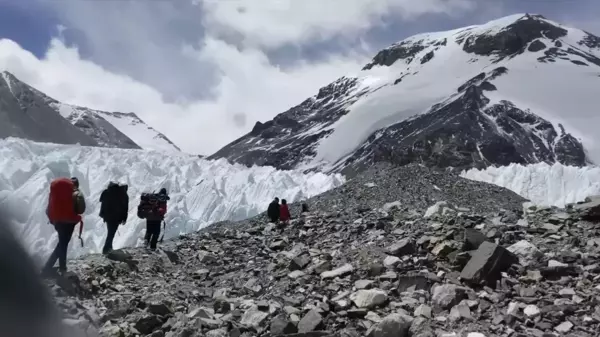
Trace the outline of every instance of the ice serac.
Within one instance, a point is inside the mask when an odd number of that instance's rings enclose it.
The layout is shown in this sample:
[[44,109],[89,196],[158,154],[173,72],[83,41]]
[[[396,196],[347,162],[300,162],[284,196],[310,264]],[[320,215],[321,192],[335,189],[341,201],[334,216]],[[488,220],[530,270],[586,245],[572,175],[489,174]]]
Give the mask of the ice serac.
[[362,171],[378,162],[405,164],[415,162],[437,167],[482,168],[495,165],[549,163],[582,166],[600,160],[600,137],[596,131],[597,98],[600,94],[600,38],[578,29],[567,27],[538,15],[520,14],[501,18],[484,24],[443,32],[421,34],[410,37],[381,51],[356,75],[343,77],[320,90],[318,94],[264,123],[258,122],[251,132],[221,149],[209,158],[225,158],[247,165],[272,165],[279,168],[316,169],[351,174]]
[[600,195],[600,167],[594,166],[579,167],[562,165],[557,162],[551,165],[543,163],[528,165],[513,164],[499,167],[489,167],[483,170],[473,169],[462,171],[461,176],[468,179],[490,183],[509,189],[538,205],[563,207],[567,204],[584,201],[587,197]]
[[62,145],[39,143],[13,138],[0,141],[0,205],[12,210],[14,223],[24,242],[33,254],[46,255],[56,242],[54,230],[47,222],[45,211],[50,180],[60,176],[77,176],[87,202],[87,209],[85,215],[84,248],[75,241],[71,246],[72,254],[99,252],[107,232],[99,215],[99,195],[111,180],[129,184],[130,210],[127,223],[120,227],[115,239],[115,248],[136,245],[144,234],[145,222],[136,216],[136,208],[141,192],[152,192],[164,187],[169,191],[171,198],[166,219],[166,238],[194,231],[211,223],[223,220],[238,220],[255,215],[265,210],[273,197],[284,198],[291,202],[316,195],[338,186],[344,182],[343,176],[318,173],[305,174],[295,171],[281,171],[271,167],[256,167],[250,168],[237,164],[231,165],[225,160],[212,161],[181,153]]
[[96,140],[68,122],[59,114],[46,104],[42,93],[20,81],[9,72],[3,71],[0,75],[0,138],[15,137],[30,139],[36,141],[52,142],[62,144],[98,145]]

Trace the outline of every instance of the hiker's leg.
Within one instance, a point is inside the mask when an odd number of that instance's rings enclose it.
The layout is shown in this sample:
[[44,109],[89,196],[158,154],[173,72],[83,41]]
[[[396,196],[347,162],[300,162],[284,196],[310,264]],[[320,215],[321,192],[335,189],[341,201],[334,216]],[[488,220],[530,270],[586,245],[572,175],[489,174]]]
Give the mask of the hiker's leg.
[[55,248],[52,252],[44,266],[43,271],[44,272],[49,272],[54,266],[58,259],[59,253],[58,255],[59,248],[59,244],[58,242]]
[[60,234],[56,225],[54,225],[56,231],[58,236],[58,241],[55,247],[44,266],[43,271],[44,272],[50,272],[54,266],[58,259],[59,253],[60,238]]
[[68,246],[72,236],[76,224],[59,224],[59,241],[58,246],[59,250],[58,251],[59,269],[64,272],[67,268],[67,256]]
[[152,235],[150,243],[150,249],[156,249],[158,240],[160,235],[160,230],[161,222],[154,222],[152,228]]
[[151,237],[152,234],[151,229],[151,222],[148,220],[146,220],[146,228],[145,239],[144,237],[146,247],[148,247]]
[[107,235],[105,243],[103,249],[103,254],[106,254],[113,250],[113,245],[112,247],[114,237],[117,231],[119,224],[117,223],[107,223]]

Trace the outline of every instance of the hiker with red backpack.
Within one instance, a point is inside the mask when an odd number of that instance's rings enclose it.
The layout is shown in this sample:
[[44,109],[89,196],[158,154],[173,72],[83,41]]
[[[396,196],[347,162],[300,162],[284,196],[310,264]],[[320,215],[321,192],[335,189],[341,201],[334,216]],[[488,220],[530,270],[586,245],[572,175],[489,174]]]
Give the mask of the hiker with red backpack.
[[162,188],[158,193],[142,193],[138,207],[137,214],[139,218],[146,219],[146,232],[145,237],[146,247],[148,247],[152,250],[155,250],[158,242],[161,230],[160,227],[162,222],[164,226],[164,220],[167,210],[167,201],[171,199],[167,194],[166,188]]
[[59,270],[62,274],[66,272],[66,262],[68,246],[75,227],[79,222],[80,226],[79,237],[82,241],[81,235],[83,227],[83,221],[81,216],[85,211],[86,206],[84,197],[79,188],[79,182],[77,178],[60,178],[54,179],[51,183],[48,204],[46,211],[49,221],[54,227],[58,235],[58,243],[44,266],[43,273],[47,275],[51,273],[57,260],[59,263]]

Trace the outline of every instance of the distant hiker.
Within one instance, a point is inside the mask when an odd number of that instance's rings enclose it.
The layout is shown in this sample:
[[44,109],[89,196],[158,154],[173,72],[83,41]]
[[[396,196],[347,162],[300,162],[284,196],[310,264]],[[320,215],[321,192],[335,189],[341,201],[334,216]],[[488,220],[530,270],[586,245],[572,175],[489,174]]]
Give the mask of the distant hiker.
[[129,199],[127,192],[129,185],[120,185],[114,182],[110,182],[107,187],[102,193],[100,197],[100,202],[101,204],[99,216],[103,219],[107,227],[107,235],[103,250],[103,254],[107,254],[113,250],[112,244],[119,225],[127,223]]
[[280,215],[280,211],[279,198],[276,197],[268,206],[267,215],[272,223],[277,223],[279,220]]
[[304,213],[309,212],[308,206],[307,203],[303,203],[302,206],[302,211],[300,212]]
[[46,211],[49,221],[54,227],[58,235],[58,242],[56,247],[48,259],[44,267],[43,273],[48,276],[52,271],[57,260],[59,261],[59,271],[63,273],[66,272],[66,260],[68,248],[75,226],[80,222],[80,230],[79,237],[82,241],[81,236],[83,225],[81,214],[85,212],[86,206],[84,197],[79,188],[79,182],[77,178],[57,178],[51,182],[47,208]]
[[288,224],[291,218],[289,210],[286,199],[282,199],[281,201],[280,210],[280,221],[281,221],[286,224]]
[[161,221],[164,223],[164,218],[167,211],[167,201],[170,199],[165,188],[162,188],[158,194],[152,193],[142,193],[137,213],[139,218],[146,219],[146,231],[145,238],[146,246],[149,245],[150,249],[155,250],[159,238]]

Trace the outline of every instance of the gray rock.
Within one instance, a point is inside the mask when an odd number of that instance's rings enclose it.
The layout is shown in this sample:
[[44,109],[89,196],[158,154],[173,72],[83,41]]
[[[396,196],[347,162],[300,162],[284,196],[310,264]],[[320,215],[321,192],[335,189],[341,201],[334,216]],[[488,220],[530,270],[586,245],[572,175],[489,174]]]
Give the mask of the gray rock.
[[146,335],[151,333],[157,328],[161,326],[162,324],[161,320],[155,315],[145,315],[143,316],[135,322],[135,329],[139,331],[141,333]]
[[387,300],[387,294],[385,291],[378,289],[371,289],[365,290],[363,289],[351,294],[349,299],[359,308],[373,308],[380,305],[384,304]]
[[261,311],[255,306],[249,309],[245,312],[241,318],[240,324],[247,327],[257,328],[263,324],[269,315],[268,313]]
[[460,276],[463,281],[473,284],[480,284],[484,282],[488,285],[495,286],[496,281],[500,279],[501,275],[501,272],[506,271],[513,264],[518,263],[518,258],[512,253],[502,247],[490,242],[484,242],[474,254],[462,271]]
[[270,331],[272,335],[279,335],[297,333],[297,327],[293,323],[289,321],[285,315],[279,315],[272,319],[270,326]]
[[402,260],[396,256],[387,255],[383,262],[383,265],[388,268],[396,266]]
[[415,252],[415,245],[413,241],[409,239],[403,239],[393,244],[386,249],[387,252],[391,255],[398,256],[396,257],[401,257],[405,255],[411,254]]
[[323,319],[321,315],[317,311],[313,309],[308,312],[300,321],[298,324],[298,332],[302,333],[311,332],[317,330],[321,330],[323,326]]
[[486,236],[478,230],[470,228],[468,228],[463,231],[463,250],[474,250],[478,249],[483,242],[488,241]]
[[322,279],[328,279],[332,278],[339,277],[352,273],[354,270],[353,266],[350,264],[346,264],[342,266],[331,271],[327,271],[322,273],[320,275]]
[[222,328],[220,329],[216,329],[206,332],[205,336],[208,337],[228,337],[229,335],[227,329]]
[[450,284],[445,284],[434,287],[432,290],[432,303],[436,309],[447,310],[459,303],[463,300],[467,298],[467,290],[464,288],[456,285]]
[[370,280],[357,280],[354,285],[356,289],[367,289],[371,287],[373,285],[374,281]]
[[310,256],[306,255],[301,255],[296,257],[291,260],[289,268],[293,271],[297,270],[301,270],[303,269],[310,264],[311,260]]
[[432,316],[432,308],[425,304],[420,304],[414,311],[414,316],[417,317],[421,316],[427,318],[431,318]]
[[223,299],[216,299],[213,305],[213,309],[215,313],[225,314],[231,311],[231,307],[230,303]]
[[377,324],[368,332],[367,337],[409,337],[409,329],[413,321],[412,317],[398,313],[393,313],[383,318],[381,322]]
[[450,313],[448,317],[451,321],[457,321],[463,319],[472,319],[471,312],[469,307],[466,303],[462,302],[451,308]]
[[167,304],[160,302],[154,302],[148,304],[148,312],[149,312],[156,315],[165,316],[172,314],[172,311]]
[[431,322],[427,318],[423,317],[416,317],[412,322],[409,329],[409,336],[414,337],[436,337],[431,327]]
[[288,274],[288,277],[292,279],[297,279],[302,277],[306,275],[303,271],[299,270],[296,270]]

